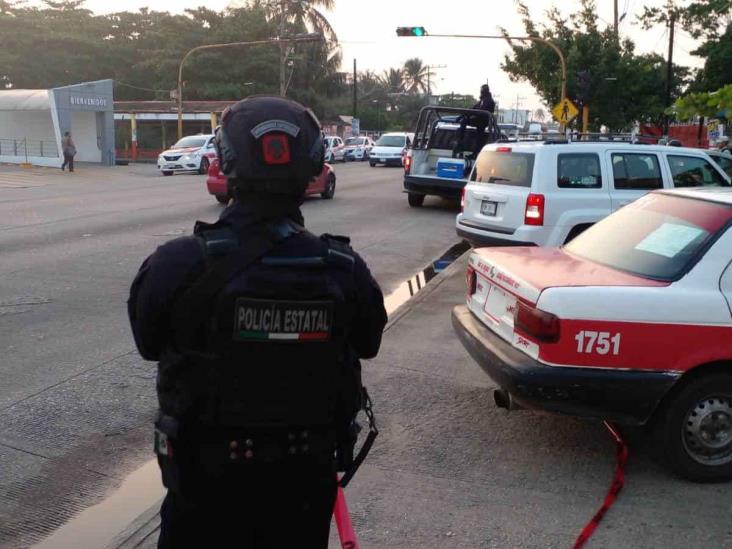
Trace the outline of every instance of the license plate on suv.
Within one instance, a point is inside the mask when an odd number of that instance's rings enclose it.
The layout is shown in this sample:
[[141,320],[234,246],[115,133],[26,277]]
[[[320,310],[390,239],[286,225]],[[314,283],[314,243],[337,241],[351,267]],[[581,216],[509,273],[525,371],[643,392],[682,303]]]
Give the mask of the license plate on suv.
[[481,206],[481,214],[487,216],[495,216],[497,211],[497,203],[490,201],[482,201]]

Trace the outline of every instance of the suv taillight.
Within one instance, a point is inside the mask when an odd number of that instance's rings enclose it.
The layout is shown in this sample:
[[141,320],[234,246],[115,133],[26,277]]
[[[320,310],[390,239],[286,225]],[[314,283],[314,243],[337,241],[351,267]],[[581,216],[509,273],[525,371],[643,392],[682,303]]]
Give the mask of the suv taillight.
[[405,174],[409,174],[411,169],[412,161],[412,157],[411,153],[408,152],[404,158],[403,163],[404,161],[404,166]]
[[526,225],[541,226],[544,224],[545,198],[543,194],[528,194],[526,205],[524,222]]
[[461,190],[461,197],[460,202],[461,212],[464,212],[465,204],[466,189],[464,186]]
[[559,340],[560,332],[560,321],[558,317],[552,314],[527,305],[522,302],[518,302],[514,314],[514,329],[515,329],[533,338],[546,343],[554,343]]
[[469,297],[476,293],[477,287],[477,276],[475,271],[476,270],[469,266],[466,273],[466,280],[468,293],[468,297]]

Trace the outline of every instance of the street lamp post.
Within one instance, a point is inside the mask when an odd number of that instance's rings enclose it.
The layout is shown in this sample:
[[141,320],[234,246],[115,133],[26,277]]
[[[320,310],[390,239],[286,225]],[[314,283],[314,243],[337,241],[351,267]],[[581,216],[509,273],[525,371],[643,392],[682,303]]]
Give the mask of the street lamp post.
[[380,102],[377,98],[371,101],[376,104],[377,118],[377,131],[381,131],[380,128],[381,128],[380,119]]
[[191,49],[185,54],[181,60],[179,67],[177,87],[177,129],[178,139],[182,139],[183,128],[182,105],[182,80],[183,68],[186,60],[193,54],[200,51],[226,48],[231,47],[250,46],[254,45],[311,42],[317,41],[323,39],[322,35],[315,33],[294,35],[290,37],[277,37],[264,40],[236,42],[228,43],[214,44],[198,46]]

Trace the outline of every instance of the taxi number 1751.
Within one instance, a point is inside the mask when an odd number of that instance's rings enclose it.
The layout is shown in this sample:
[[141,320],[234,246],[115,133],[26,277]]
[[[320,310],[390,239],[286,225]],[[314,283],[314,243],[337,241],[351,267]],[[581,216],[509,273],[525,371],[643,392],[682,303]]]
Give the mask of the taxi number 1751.
[[611,352],[614,355],[619,355],[621,338],[621,333],[612,334],[608,332],[582,331],[575,336],[577,343],[577,352],[585,354],[595,353],[601,355],[606,355]]

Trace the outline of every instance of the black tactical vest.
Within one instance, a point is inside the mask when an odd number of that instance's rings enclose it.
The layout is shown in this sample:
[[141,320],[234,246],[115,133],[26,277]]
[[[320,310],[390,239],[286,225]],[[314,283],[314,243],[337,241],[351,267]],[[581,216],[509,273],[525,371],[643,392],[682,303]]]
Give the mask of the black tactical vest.
[[[361,385],[358,361],[348,345],[349,328],[352,324],[352,303],[354,259],[346,247],[329,238],[319,238],[290,223],[270,228],[269,242],[263,242],[257,234],[245,236],[240,243],[235,234],[227,229],[201,230],[198,235],[206,252],[208,269],[181,297],[174,324],[178,351],[187,370],[196,372],[190,376],[190,408],[198,421],[224,430],[329,429],[348,425],[360,407]],[[290,238],[303,240],[303,256],[284,257],[273,252],[281,243]],[[218,289],[201,283],[211,270],[219,268]],[[235,261],[222,271],[220,265],[236,253],[243,261]],[[263,251],[254,259],[245,250]]]

